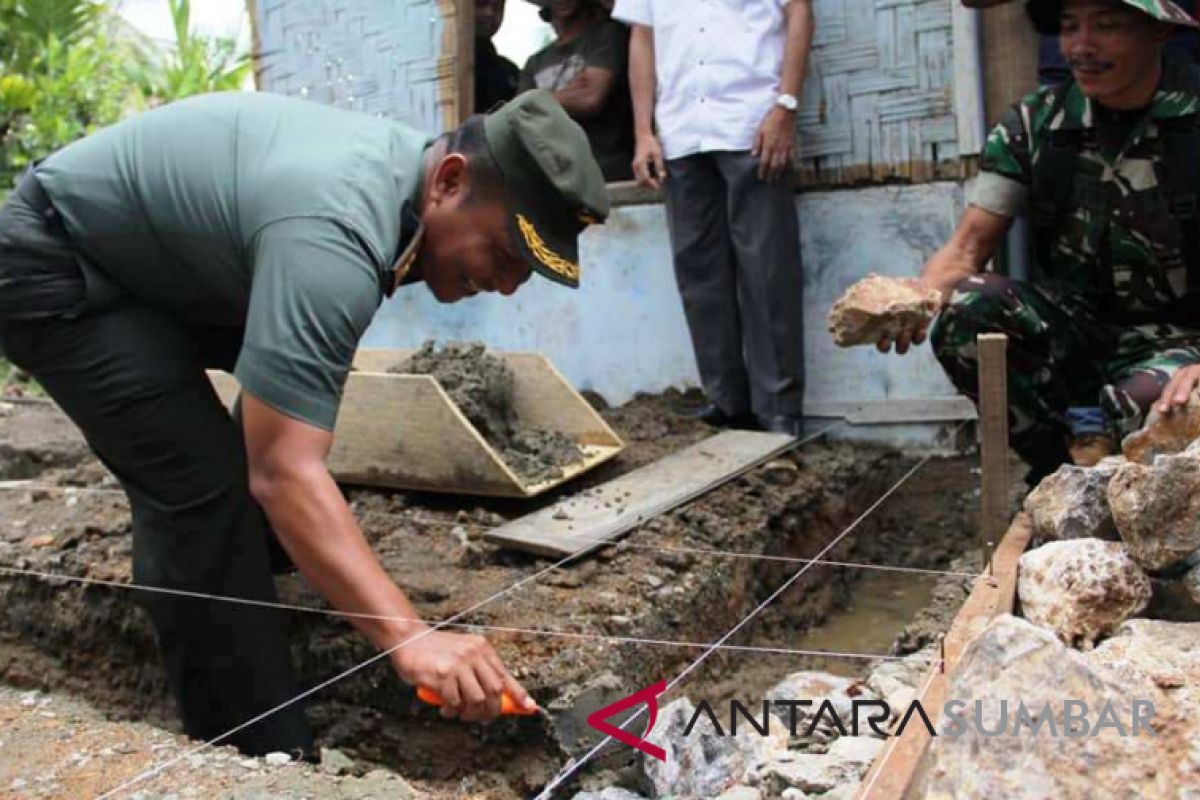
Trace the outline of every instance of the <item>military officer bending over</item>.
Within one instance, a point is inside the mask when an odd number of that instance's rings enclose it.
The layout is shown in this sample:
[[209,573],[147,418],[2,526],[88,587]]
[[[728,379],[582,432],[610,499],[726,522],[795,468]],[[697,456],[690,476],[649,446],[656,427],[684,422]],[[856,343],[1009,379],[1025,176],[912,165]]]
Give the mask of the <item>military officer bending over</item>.
[[[435,688],[446,700],[443,714],[477,721],[497,715],[504,690],[520,702],[532,702],[482,638],[430,630],[376,559],[324,463],[351,358],[377,307],[399,284],[423,281],[438,300],[448,303],[481,292],[513,293],[535,271],[566,285],[578,285],[577,236],[609,211],[604,183],[584,135],[548,92],[532,92],[434,142],[398,123],[268,94],[211,95],[182,101],[131,119],[64,148],[27,174],[0,213],[0,351],[34,376],[85,434],[92,448],[119,479],[132,505],[134,578],[138,584],[274,602],[268,543],[271,531],[303,574],[338,610],[382,617],[353,622],[380,650],[410,641],[390,655],[401,679]],[[188,734],[211,739],[298,694],[282,613],[266,608],[159,595],[144,596]],[[293,705],[238,732],[230,741],[249,753],[311,750],[312,738],[302,710]],[[205,367],[231,369],[242,385],[240,425],[226,412],[205,376]]]

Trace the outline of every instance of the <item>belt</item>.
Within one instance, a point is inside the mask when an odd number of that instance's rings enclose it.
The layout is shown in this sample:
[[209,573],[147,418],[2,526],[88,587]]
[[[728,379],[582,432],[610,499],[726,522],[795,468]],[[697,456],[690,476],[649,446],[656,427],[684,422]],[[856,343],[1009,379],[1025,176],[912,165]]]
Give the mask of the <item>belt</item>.
[[48,219],[54,219],[58,217],[58,213],[46,192],[36,177],[34,169],[30,167],[17,183],[16,192],[33,210]]

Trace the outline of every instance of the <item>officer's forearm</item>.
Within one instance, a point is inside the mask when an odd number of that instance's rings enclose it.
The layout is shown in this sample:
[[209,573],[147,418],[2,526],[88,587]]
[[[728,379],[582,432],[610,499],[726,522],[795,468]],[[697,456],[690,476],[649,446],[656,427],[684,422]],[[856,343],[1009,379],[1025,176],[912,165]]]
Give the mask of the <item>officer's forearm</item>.
[[958,282],[981,271],[994,254],[1011,224],[1011,218],[989,212],[974,206],[969,206],[947,244],[930,258],[923,269],[921,277],[930,286],[939,290],[947,298]]
[[653,29],[647,26],[634,24],[631,32],[629,56],[630,87],[633,107],[635,134],[639,137],[653,135],[654,104],[656,89],[655,57],[653,35]]
[[383,569],[361,532],[340,491],[322,462],[312,464],[289,465],[252,476],[254,492],[282,545],[304,575],[336,609],[343,612],[409,620],[350,618],[351,623],[381,649],[391,647],[425,628],[416,610]]

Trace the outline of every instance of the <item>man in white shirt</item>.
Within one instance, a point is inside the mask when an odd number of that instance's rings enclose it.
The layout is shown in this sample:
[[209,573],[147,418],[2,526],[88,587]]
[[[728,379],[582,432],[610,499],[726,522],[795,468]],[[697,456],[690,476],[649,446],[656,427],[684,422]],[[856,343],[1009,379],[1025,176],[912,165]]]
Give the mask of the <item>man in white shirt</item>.
[[631,25],[630,76],[634,107],[636,147],[633,171],[641,184],[664,189],[677,279],[708,404],[696,416],[717,426],[752,427],[795,434],[800,432],[804,376],[801,268],[798,223],[790,175],[796,135],[795,116],[814,29],[811,0],[617,0],[613,16]]

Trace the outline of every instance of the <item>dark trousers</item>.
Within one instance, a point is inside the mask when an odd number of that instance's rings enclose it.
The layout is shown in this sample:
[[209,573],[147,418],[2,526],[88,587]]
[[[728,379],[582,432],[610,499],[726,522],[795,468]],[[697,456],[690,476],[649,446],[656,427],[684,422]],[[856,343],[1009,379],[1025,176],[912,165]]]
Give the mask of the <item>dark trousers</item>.
[[[120,481],[131,502],[133,522],[133,575],[137,584],[264,601],[277,600],[270,567],[267,520],[249,492],[247,461],[241,430],[218,399],[204,373],[206,367],[230,368],[240,346],[240,330],[191,328],[168,314],[134,304],[68,318],[61,315],[29,319],[0,319],[0,352],[35,378],[82,431],[93,450]],[[156,628],[170,686],[189,735],[206,740],[223,733],[299,694],[289,650],[284,612],[225,602],[138,593]],[[40,274],[61,268],[64,237],[26,204],[0,211],[0,285],[15,293]],[[249,754],[312,750],[312,735],[299,705],[275,713],[227,740]],[[38,242],[58,241],[47,253],[44,270],[37,267]]]
[[761,417],[801,417],[804,380],[803,324],[803,290],[798,223],[794,193],[785,182],[766,183],[757,177],[758,159],[747,152],[702,153],[668,162],[668,179],[665,184],[666,207],[676,275],[704,391],[711,401],[729,415],[755,414]]

